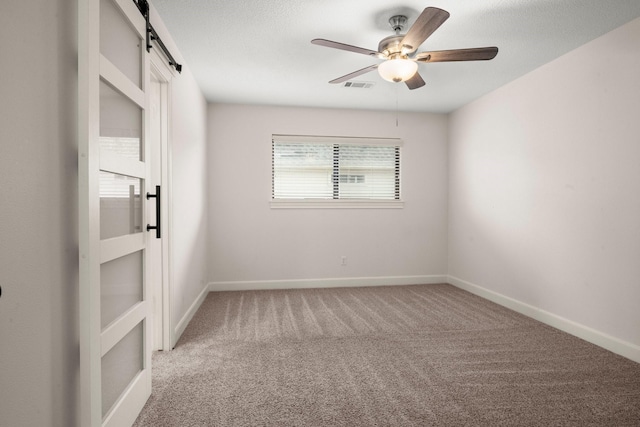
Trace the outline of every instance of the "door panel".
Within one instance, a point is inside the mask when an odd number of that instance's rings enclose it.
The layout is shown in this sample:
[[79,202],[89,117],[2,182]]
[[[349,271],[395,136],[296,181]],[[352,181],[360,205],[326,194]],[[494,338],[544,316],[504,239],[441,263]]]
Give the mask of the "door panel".
[[147,197],[150,167],[147,140],[148,119],[147,115],[149,76],[149,58],[145,48],[145,22],[131,0],[79,0],[79,134],[80,198],[80,306],[81,326],[81,425],[90,427],[107,426],[127,427],[132,424],[151,393],[151,364],[150,295],[147,269],[149,236],[145,229],[148,219]]
[[137,233],[142,231],[142,208],[141,189],[143,180],[138,178],[134,178],[124,175],[114,174],[110,172],[100,171],[100,235],[101,239],[106,239],[124,235]]
[[134,102],[124,95],[116,91],[108,84],[101,80],[100,85],[100,146],[101,150],[111,152],[121,156],[138,160],[143,160],[141,147],[143,118],[142,109]]
[[133,253],[102,264],[100,281],[101,291],[101,327],[104,328],[138,303],[143,300],[143,251],[138,251]]
[[102,357],[101,364],[102,388],[102,407],[103,417],[123,393],[138,373],[142,371],[144,367],[143,330],[143,324],[142,322],[137,325],[108,352]]
[[117,4],[112,0],[100,0],[100,53],[104,56],[129,78],[133,84],[140,88],[142,87],[141,42],[146,44],[146,39],[141,39],[137,31],[133,28],[131,23],[121,12]]

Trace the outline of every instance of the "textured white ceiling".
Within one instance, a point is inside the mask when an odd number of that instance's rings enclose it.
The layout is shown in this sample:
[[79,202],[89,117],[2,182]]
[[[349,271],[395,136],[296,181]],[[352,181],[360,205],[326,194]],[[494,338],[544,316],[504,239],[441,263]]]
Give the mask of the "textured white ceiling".
[[[635,18],[640,16],[640,0],[439,0],[391,2],[380,0],[151,0],[163,19],[209,102],[390,110],[437,112],[449,112],[509,82],[579,46]],[[375,50],[380,39],[393,34],[387,22],[390,16],[400,13],[409,16],[409,26],[424,8],[430,6],[446,9],[452,15],[417,51],[499,46],[498,56],[492,61],[420,64],[420,71],[427,85],[410,92],[405,85],[386,82],[375,71],[358,77],[354,81],[375,82],[373,89],[356,89],[327,84],[329,80],[381,61],[362,55],[310,44],[313,38],[323,38]]]

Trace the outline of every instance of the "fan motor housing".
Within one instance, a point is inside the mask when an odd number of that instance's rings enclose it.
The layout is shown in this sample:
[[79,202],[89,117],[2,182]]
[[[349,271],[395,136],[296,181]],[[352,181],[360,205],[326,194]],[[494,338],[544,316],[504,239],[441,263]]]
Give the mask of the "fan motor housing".
[[387,37],[381,40],[378,47],[378,52],[382,52],[385,56],[389,57],[393,57],[399,54],[403,54],[402,49],[402,45],[401,43],[404,37],[402,34],[398,34]]

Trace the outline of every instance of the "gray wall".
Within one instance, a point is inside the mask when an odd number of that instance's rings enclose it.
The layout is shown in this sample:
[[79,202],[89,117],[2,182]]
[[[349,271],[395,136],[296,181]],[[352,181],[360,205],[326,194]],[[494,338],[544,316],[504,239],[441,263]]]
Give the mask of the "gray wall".
[[0,97],[2,101],[0,110],[0,283],[3,292],[0,301],[0,426],[72,426],[76,424],[78,358],[77,195],[76,105],[76,2],[63,0],[30,2],[3,0],[0,10]]
[[150,18],[155,29],[176,60],[183,64],[182,73],[173,78],[170,96],[170,109],[171,121],[169,125],[171,155],[170,160],[172,201],[170,221],[172,229],[170,248],[172,259],[170,274],[172,283],[171,300],[171,326],[175,331],[189,316],[189,309],[207,285],[208,281],[207,233],[208,225],[207,104],[189,68],[159,16],[152,7]]
[[450,125],[450,194],[449,271],[450,275],[566,319],[623,342],[630,357],[640,358],[640,81],[640,18],[629,23],[549,63],[452,114]]
[[[389,278],[438,275],[444,278],[447,268],[447,115],[416,113],[400,113],[397,127],[395,113],[370,111],[213,104],[209,108],[209,175],[210,179],[209,254],[210,275],[214,290],[222,282],[259,281],[255,285],[261,288],[274,286],[269,281],[326,279]],[[271,191],[271,135],[275,134],[381,137],[394,137],[403,139],[402,155],[401,186],[404,209],[270,209]],[[347,266],[341,266],[341,256],[347,256]],[[225,287],[236,288],[240,284],[228,283]]]

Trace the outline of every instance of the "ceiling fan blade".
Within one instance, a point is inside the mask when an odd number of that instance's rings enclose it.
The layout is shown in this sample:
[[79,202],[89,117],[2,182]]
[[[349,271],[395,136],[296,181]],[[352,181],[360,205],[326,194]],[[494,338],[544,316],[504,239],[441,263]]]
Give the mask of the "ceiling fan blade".
[[358,76],[374,70],[378,68],[378,64],[376,64],[353,72],[344,76],[335,79],[330,81],[329,83],[335,84],[344,82]]
[[412,26],[408,31],[402,40],[402,44],[407,46],[406,50],[409,52],[415,52],[422,43],[449,18],[450,14],[444,10],[432,7],[427,7],[423,11]]
[[416,72],[411,78],[405,81],[407,87],[411,90],[419,88],[425,85],[425,82],[419,73],[420,72]]
[[385,58],[383,54],[379,52],[342,43],[328,40],[324,39],[313,39],[310,43],[317,45],[338,49],[353,52],[375,57],[380,58]]
[[465,61],[492,60],[497,55],[498,51],[498,47],[483,47],[481,48],[474,48],[426,52],[422,52],[416,55],[413,59],[419,62],[442,62]]

